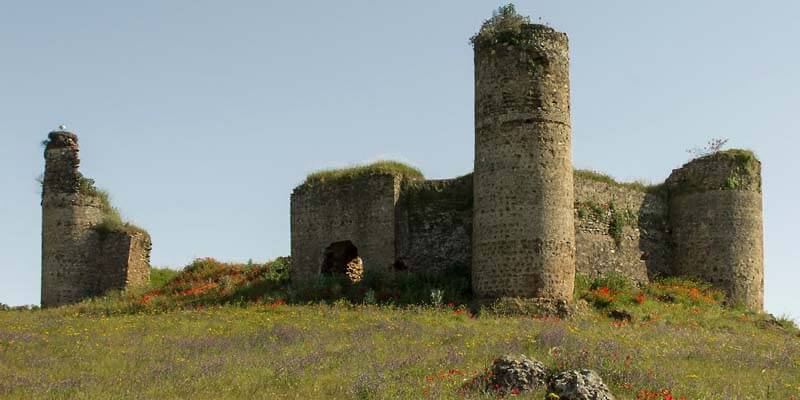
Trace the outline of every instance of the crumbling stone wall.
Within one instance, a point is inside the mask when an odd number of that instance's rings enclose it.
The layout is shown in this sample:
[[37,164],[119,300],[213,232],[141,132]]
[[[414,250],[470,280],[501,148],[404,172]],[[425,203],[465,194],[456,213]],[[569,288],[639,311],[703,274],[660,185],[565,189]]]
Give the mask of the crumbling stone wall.
[[351,241],[357,249],[358,255],[362,260],[365,273],[372,271],[391,273],[395,259],[395,208],[399,197],[401,178],[393,175],[372,175],[329,182],[310,184],[306,183],[296,187],[291,196],[291,227],[292,281],[298,283],[314,281],[319,275],[324,259],[324,252],[327,247],[336,242]]
[[666,182],[669,193],[669,212],[674,250],[674,264],[676,275],[700,277],[726,292],[730,303],[739,303],[753,310],[762,310],[764,277],[761,175],[761,164],[751,152],[734,150],[706,156],[692,161],[672,173]]
[[612,273],[626,277],[637,283],[647,283],[653,277],[671,275],[668,220],[666,196],[660,190],[646,190],[597,180],[576,173],[575,185],[576,273],[592,277],[603,276]]
[[521,29],[519,44],[475,45],[475,149],[472,278],[474,292],[480,297],[520,297],[568,300],[572,298],[575,268],[575,248],[573,174],[571,151],[571,137],[568,40],[566,35],[543,25],[525,24]]
[[473,195],[472,174],[458,178],[443,180],[407,181],[402,185],[397,209],[396,244],[397,260],[395,266],[397,270],[408,270],[412,272],[440,272],[453,268],[469,271],[471,267],[472,201]]
[[112,289],[122,289],[126,287],[144,285],[148,283],[150,271],[149,260],[152,245],[150,237],[146,232],[129,231],[117,231],[100,233],[100,242],[98,262],[98,269],[100,280],[100,287],[105,290]]
[[616,273],[641,284],[657,276],[696,276],[727,292],[731,301],[759,311],[763,306],[763,238],[760,164],[749,151],[726,151],[697,159],[674,171],[665,184],[650,188],[618,183],[600,174],[574,173],[571,158],[571,138],[568,36],[545,26],[526,23],[526,18],[504,12],[487,21],[473,39],[475,71],[475,173],[455,180],[405,181],[396,176],[369,177],[299,186],[292,195],[292,232],[293,280],[310,280],[319,275],[325,249],[333,243],[352,241],[362,256],[366,269],[436,272],[452,267],[471,268],[473,291],[480,298],[522,297],[548,300],[572,300],[575,272],[593,277]]
[[[146,233],[136,233],[124,232],[111,236],[100,234],[96,229],[106,218],[109,205],[98,193],[91,190],[91,183],[79,173],[79,149],[77,136],[70,132],[56,131],[49,134],[45,150],[45,171],[42,184],[42,274],[41,303],[44,308],[78,302],[88,297],[99,295],[111,288],[121,288],[129,284],[141,284],[149,281],[149,237],[145,239]],[[104,274],[113,269],[117,275],[124,275],[125,279],[108,277]],[[127,248],[121,243],[128,243]]]

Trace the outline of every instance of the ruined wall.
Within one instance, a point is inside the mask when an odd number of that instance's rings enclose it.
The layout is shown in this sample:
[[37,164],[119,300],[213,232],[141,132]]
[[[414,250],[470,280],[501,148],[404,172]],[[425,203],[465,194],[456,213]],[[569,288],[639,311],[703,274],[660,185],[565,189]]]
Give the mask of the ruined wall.
[[375,175],[310,185],[304,184],[297,187],[291,195],[291,228],[292,278],[293,282],[309,282],[318,278],[323,260],[323,251],[333,243],[343,241],[350,241],[355,245],[362,260],[365,272],[375,270],[391,272],[395,257],[395,206],[399,196],[400,178],[392,175]]
[[518,296],[522,297],[570,300],[573,292],[575,265],[575,246],[573,180],[573,170],[571,158],[571,137],[568,40],[566,35],[541,25],[523,25],[517,46],[501,43],[475,46],[475,149],[472,283],[475,293],[481,297]]
[[666,276],[671,274],[669,237],[666,195],[656,190],[647,190],[594,179],[588,174],[576,173],[575,181],[576,272],[591,277],[602,276],[611,273],[624,276],[637,283],[645,283],[655,276]]
[[445,180],[407,181],[402,185],[397,208],[397,223],[396,227],[397,241],[396,248],[397,258],[396,269],[407,270],[414,272],[439,272],[452,268],[462,269],[468,271],[471,265],[472,203],[473,195],[472,174],[458,178]]
[[113,235],[102,234],[96,229],[108,215],[110,206],[105,198],[93,187],[92,182],[79,173],[79,150],[77,136],[69,132],[57,131],[49,134],[44,154],[45,160],[45,170],[42,186],[42,274],[41,303],[44,308],[78,302],[88,297],[99,295],[112,288],[122,288],[129,284],[143,284],[149,281],[149,261],[150,241],[146,233],[121,232]]
[[149,281],[150,272],[149,259],[152,245],[149,235],[144,232],[115,231],[117,232],[104,232],[100,234],[99,253],[97,259],[97,268],[100,286],[103,290],[116,289],[122,289],[128,286],[146,285]]
[[740,303],[751,309],[759,311],[763,309],[763,281],[764,277],[761,175],[761,164],[752,153],[734,150],[715,154],[693,160],[671,174],[667,181],[670,198],[669,207],[676,274],[699,277],[726,292],[731,303]]

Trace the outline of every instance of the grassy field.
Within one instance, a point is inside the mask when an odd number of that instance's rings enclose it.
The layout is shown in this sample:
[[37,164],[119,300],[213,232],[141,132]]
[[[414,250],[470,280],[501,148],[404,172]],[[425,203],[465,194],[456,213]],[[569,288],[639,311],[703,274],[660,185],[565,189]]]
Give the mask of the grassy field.
[[[719,306],[719,295],[708,288],[677,281],[663,281],[646,288],[632,288],[614,281],[581,281],[577,295],[586,300],[585,310],[570,320],[544,319],[525,316],[505,317],[487,312],[476,315],[466,307],[453,304],[396,306],[391,298],[381,304],[353,304],[353,299],[305,304],[288,304],[278,296],[281,273],[269,274],[270,265],[232,266],[208,262],[173,278],[160,271],[153,287],[146,290],[112,295],[104,299],[56,309],[0,311],[0,398],[21,399],[51,398],[70,399],[217,399],[262,398],[266,399],[491,398],[495,396],[462,390],[464,382],[485,370],[496,356],[511,352],[522,352],[547,364],[551,369],[592,368],[599,372],[619,399],[800,399],[800,340],[795,326],[787,321]],[[611,310],[629,314],[631,321],[608,317]],[[517,397],[543,399],[544,391]],[[229,304],[213,305],[215,298]]]

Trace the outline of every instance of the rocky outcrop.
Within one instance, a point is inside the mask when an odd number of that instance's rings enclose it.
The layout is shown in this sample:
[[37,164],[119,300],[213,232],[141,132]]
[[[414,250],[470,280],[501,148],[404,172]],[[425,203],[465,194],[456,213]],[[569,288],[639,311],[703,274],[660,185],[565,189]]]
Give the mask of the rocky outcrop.
[[583,369],[563,372],[552,377],[548,386],[548,395],[555,394],[559,400],[614,400],[614,397],[606,385],[598,374],[591,370]]

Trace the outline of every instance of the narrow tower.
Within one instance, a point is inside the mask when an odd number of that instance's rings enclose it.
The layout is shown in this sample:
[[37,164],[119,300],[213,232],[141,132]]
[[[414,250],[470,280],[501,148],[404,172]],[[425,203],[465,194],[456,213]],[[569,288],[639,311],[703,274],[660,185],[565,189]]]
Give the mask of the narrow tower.
[[90,228],[102,222],[104,214],[101,201],[96,196],[86,196],[81,193],[83,179],[78,171],[79,161],[78,139],[75,134],[64,131],[54,131],[49,134],[44,154],[45,160],[45,170],[42,190],[42,276],[41,303],[43,307],[55,306],[77,302],[96,293],[97,281],[95,262],[91,249],[97,248],[97,236]]
[[709,155],[694,160],[674,171],[666,181],[669,192],[669,216],[672,234],[674,264],[677,276],[691,276],[705,280],[726,293],[728,302],[732,305],[742,305],[752,310],[763,311],[764,277],[763,230],[761,179],[761,164],[751,152],[742,150],[730,150]]
[[76,135],[62,129],[49,134],[44,153],[45,165],[42,193],[42,276],[41,303],[44,308],[79,302],[86,298],[102,294],[110,289],[119,289],[149,283],[151,239],[146,231],[129,223],[123,222],[117,211],[111,206],[106,193],[94,187],[93,181],[82,176],[79,171],[78,140]]
[[546,26],[533,24],[510,9],[502,8],[500,13],[485,23],[478,34],[473,38],[475,71],[475,142],[473,254],[472,280],[474,292],[482,298],[521,297],[568,301],[572,299],[575,269],[574,195],[572,167],[568,39],[566,35]]

